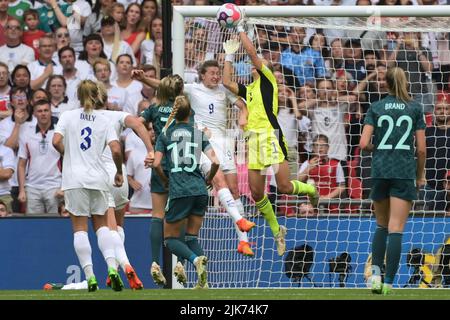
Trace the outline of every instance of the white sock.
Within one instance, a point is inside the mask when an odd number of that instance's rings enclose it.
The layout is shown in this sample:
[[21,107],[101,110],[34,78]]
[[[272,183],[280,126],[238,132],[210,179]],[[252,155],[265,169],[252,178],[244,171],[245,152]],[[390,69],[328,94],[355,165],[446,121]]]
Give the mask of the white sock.
[[73,244],[80,264],[85,274],[86,279],[88,279],[94,275],[93,270],[92,255],[92,251],[87,232],[83,231],[79,231],[74,233],[74,240]]
[[224,188],[220,190],[219,189],[218,194],[220,203],[224,206],[226,210],[235,223],[240,219],[243,217],[240,215],[237,207],[230,191],[228,188]]
[[104,258],[108,266],[108,268],[112,267],[116,269],[117,269],[115,254],[114,245],[110,230],[108,227],[104,226],[99,228],[96,233],[98,242],[98,246],[103,255]]
[[235,223],[234,225],[235,229],[238,236],[239,241],[243,241],[248,242],[248,239],[247,232],[243,232],[239,230],[238,226]]
[[125,266],[130,264],[125,250],[124,245],[120,236],[118,232],[114,230],[110,230],[111,234],[113,240],[115,253],[115,257],[118,263],[122,268],[125,272]]
[[122,241],[123,244],[125,241],[125,235],[124,230],[121,226],[117,226],[117,231],[120,236],[120,237]]
[[236,206],[238,210],[241,215],[241,216],[245,216],[245,210],[240,198],[236,199],[234,199]]

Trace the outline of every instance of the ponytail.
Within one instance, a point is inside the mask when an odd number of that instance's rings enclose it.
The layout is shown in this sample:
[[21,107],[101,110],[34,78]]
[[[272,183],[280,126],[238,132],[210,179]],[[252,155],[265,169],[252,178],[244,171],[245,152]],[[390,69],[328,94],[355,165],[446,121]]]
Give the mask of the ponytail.
[[168,119],[164,128],[163,127],[163,132],[165,133],[170,125],[174,118],[178,121],[182,121],[186,119],[190,115],[191,109],[190,103],[187,97],[183,95],[181,95],[176,97],[172,111]]
[[165,133],[175,117],[178,111],[179,105],[175,103],[174,104],[174,105],[166,123],[166,124],[163,129],[162,132]]
[[389,89],[389,93],[399,99],[406,103],[412,101],[412,99],[408,92],[408,82],[404,70],[398,67],[394,67],[389,69],[386,74],[386,81]]
[[103,109],[106,103],[108,98],[107,91],[103,83],[99,82],[97,82],[97,91],[98,89],[97,99],[95,105],[95,109]]
[[85,112],[88,113],[92,112],[95,108],[98,100],[99,98],[99,92],[98,87],[95,82],[94,82],[90,80],[84,80],[80,82],[80,83],[77,90],[77,95],[80,102],[81,106],[83,106]]

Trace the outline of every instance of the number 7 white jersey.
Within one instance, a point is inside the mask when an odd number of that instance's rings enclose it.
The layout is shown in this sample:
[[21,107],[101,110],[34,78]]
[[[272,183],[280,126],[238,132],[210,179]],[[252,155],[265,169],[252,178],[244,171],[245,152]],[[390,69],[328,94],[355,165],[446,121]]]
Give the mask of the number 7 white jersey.
[[114,140],[118,140],[117,135],[107,118],[97,111],[86,113],[80,108],[63,113],[58,122],[55,132],[62,135],[65,152],[63,160],[62,181],[62,189],[65,190],[81,188],[108,191],[109,189],[107,172],[103,164],[102,155],[107,144]]
[[214,89],[209,89],[202,83],[196,83],[192,84],[185,84],[184,91],[188,97],[192,108],[195,112],[195,122],[200,128],[207,127],[211,129],[218,129],[224,131],[226,130],[227,118],[227,108],[229,103],[234,104],[238,98],[221,84]]

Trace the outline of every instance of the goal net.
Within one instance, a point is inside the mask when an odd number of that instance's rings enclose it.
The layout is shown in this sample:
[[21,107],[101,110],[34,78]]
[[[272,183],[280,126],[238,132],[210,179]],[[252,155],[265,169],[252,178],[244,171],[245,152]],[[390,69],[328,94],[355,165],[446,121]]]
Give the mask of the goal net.
[[[279,109],[278,120],[288,144],[291,179],[314,181],[321,195],[318,215],[311,210],[305,197],[278,195],[274,177],[268,173],[266,189],[280,224],[287,227],[287,250],[283,257],[279,257],[269,228],[255,207],[247,181],[246,148],[244,136],[237,125],[238,109],[230,105],[228,122],[229,134],[235,139],[239,186],[242,201],[250,220],[258,224],[248,235],[256,256],[245,257],[237,253],[238,239],[232,222],[212,192],[210,205],[199,238],[209,260],[208,267],[209,286],[215,288],[238,288],[339,287],[362,288],[367,286],[372,237],[376,224],[369,195],[371,186],[370,172],[371,156],[358,148],[365,115],[370,105],[387,95],[385,75],[388,68],[395,65],[404,69],[408,75],[410,95],[423,105],[427,124],[427,187],[419,193],[404,231],[402,255],[394,286],[426,286],[418,274],[432,276],[430,271],[407,254],[413,249],[420,249],[430,265],[438,265],[442,259],[435,254],[450,234],[450,225],[446,216],[446,197],[448,160],[450,143],[446,112],[450,112],[448,90],[450,67],[450,52],[448,28],[449,19],[441,16],[420,16],[417,11],[429,12],[417,6],[415,15],[394,17],[384,16],[379,12],[371,16],[352,17],[350,8],[346,17],[340,7],[329,7],[329,12],[338,9],[339,16],[298,17],[296,13],[277,14],[270,18],[271,7],[259,8],[265,15],[255,16],[248,6],[248,33],[261,56],[273,65],[279,91]],[[220,28],[214,17],[218,7],[187,16],[179,15],[175,6],[174,43],[174,73],[181,73],[187,83],[199,82],[197,70],[204,60],[216,59],[222,67],[224,62],[223,42],[237,35],[234,30]],[[251,63],[241,47],[234,61],[234,81],[245,84],[251,83]],[[189,288],[196,284],[196,275],[192,266],[188,266]],[[307,166],[320,152],[322,153],[319,166]],[[323,135],[329,142],[324,155],[319,149],[324,147]],[[316,99],[324,102],[313,108],[309,102]],[[180,21],[184,24],[181,34]]]

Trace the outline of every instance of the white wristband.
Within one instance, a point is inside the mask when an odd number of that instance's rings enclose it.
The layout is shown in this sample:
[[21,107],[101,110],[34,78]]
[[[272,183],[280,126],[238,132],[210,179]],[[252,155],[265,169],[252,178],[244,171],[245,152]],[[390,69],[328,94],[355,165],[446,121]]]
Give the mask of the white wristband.
[[243,25],[238,25],[236,28],[238,33],[243,32],[245,32],[245,29]]
[[226,54],[225,57],[225,61],[232,62],[234,62],[234,54]]

